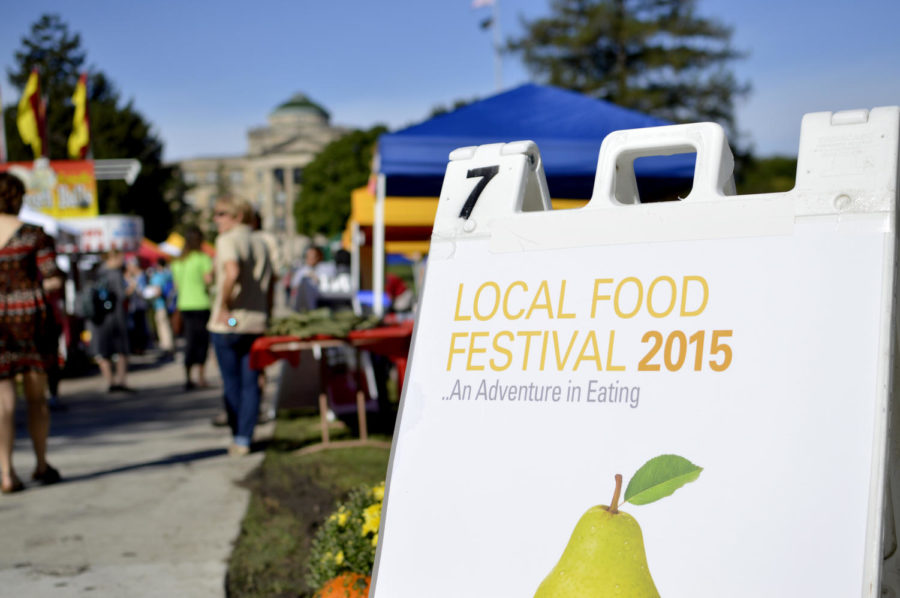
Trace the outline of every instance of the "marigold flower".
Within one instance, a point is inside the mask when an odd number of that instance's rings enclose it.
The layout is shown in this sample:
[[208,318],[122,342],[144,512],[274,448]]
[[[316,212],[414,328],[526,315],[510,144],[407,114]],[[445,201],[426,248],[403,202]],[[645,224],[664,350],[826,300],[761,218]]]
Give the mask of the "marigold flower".
[[380,502],[383,501],[385,489],[385,483],[383,482],[373,487],[372,491],[375,499]]
[[361,529],[363,537],[369,533],[378,533],[380,522],[380,516],[382,504],[380,502],[371,505],[363,511],[363,524]]
[[334,559],[334,560],[337,565],[341,565],[344,561],[344,554],[342,550],[337,553],[337,554]]

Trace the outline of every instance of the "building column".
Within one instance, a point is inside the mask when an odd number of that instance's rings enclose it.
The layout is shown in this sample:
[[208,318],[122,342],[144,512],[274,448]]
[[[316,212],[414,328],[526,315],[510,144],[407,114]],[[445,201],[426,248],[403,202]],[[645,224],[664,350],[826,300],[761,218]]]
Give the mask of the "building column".
[[285,212],[286,234],[286,238],[290,238],[296,235],[296,226],[293,209],[296,198],[296,188],[294,184],[293,175],[294,166],[285,165],[283,168],[285,175],[285,203],[284,208]]
[[261,169],[263,174],[262,189],[262,200],[260,206],[260,214],[263,220],[263,230],[271,230],[274,225],[274,176],[270,167],[265,166]]

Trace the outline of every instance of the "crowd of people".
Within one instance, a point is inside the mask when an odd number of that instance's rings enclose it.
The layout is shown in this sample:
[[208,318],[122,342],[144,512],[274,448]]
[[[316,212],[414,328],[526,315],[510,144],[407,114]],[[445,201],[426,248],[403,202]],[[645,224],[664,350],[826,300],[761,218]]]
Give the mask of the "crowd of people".
[[[143,270],[136,259],[114,251],[108,252],[92,280],[82,292],[83,313],[89,321],[92,349],[110,393],[135,392],[126,382],[129,355],[146,351],[150,339],[155,337],[161,360],[172,360],[176,336],[184,336],[185,391],[208,387],[205,366],[211,344],[219,366],[223,387],[225,421],[233,433],[229,454],[237,456],[248,454],[258,420],[261,395],[258,373],[250,368],[249,357],[252,343],[264,333],[272,310],[275,276],[273,250],[263,233],[254,230],[255,215],[249,204],[241,199],[227,196],[216,200],[213,217],[217,232],[214,259],[203,251],[203,234],[198,227],[189,227],[184,234],[185,244],[180,256],[168,263],[162,258],[151,268]],[[147,329],[151,311],[154,334]]]
[[[230,456],[248,455],[260,412],[262,377],[250,367],[250,345],[264,333],[273,308],[278,266],[277,246],[259,229],[259,219],[246,201],[228,196],[216,200],[213,218],[217,233],[214,258],[205,252],[202,230],[190,226],[184,233],[185,243],[181,255],[170,261],[161,259],[145,269],[136,257],[112,250],[105,253],[79,291],[75,307],[90,333],[90,348],[109,393],[126,394],[137,392],[127,382],[129,357],[143,354],[154,346],[161,361],[173,360],[177,337],[184,337],[184,390],[209,387],[205,367],[211,344],[222,381],[224,422],[231,430]],[[62,475],[46,461],[50,416],[47,393],[55,400],[62,367],[59,340],[65,318],[59,293],[66,275],[58,268],[53,240],[39,227],[22,223],[17,217],[24,194],[24,185],[13,175],[0,172],[0,267],[5,273],[0,279],[0,492],[17,492],[25,487],[14,470],[12,457],[15,435],[16,380],[21,379],[27,404],[28,426],[37,463],[31,479],[44,484],[58,482]],[[324,262],[322,249],[310,247],[303,262],[284,278],[287,306],[300,310],[316,306],[319,294],[328,295],[349,279],[349,255],[336,255],[336,263]]]

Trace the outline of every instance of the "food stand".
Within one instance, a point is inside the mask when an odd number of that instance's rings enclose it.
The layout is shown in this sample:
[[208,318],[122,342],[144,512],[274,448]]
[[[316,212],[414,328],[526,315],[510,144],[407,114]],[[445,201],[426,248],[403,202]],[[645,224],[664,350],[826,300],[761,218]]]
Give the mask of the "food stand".
[[[399,383],[402,387],[413,329],[413,320],[405,320],[393,325],[386,325],[364,330],[352,330],[344,338],[322,335],[305,338],[289,335],[260,337],[251,347],[250,364],[253,369],[261,370],[280,360],[285,360],[290,367],[296,368],[301,365],[301,355],[313,355],[319,371],[318,407],[320,412],[323,445],[337,445],[330,441],[327,424],[327,415],[329,407],[342,400],[333,385],[324,358],[324,350],[334,348],[355,350],[357,357],[356,363],[360,364],[359,351],[365,351],[388,358],[397,367]],[[365,378],[361,367],[356,367],[351,383],[355,390],[355,406],[361,442],[366,442],[368,438],[366,419],[366,394],[372,383]]]

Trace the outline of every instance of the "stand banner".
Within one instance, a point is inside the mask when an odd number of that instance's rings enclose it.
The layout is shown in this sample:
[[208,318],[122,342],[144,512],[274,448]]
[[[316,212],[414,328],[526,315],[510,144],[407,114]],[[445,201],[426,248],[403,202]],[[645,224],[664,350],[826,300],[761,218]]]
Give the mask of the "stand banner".
[[97,188],[93,161],[69,160],[60,160],[48,161],[42,158],[33,162],[13,162],[0,164],[0,171],[8,170],[23,179],[26,185],[25,204],[34,210],[58,219],[94,217],[98,215]]

